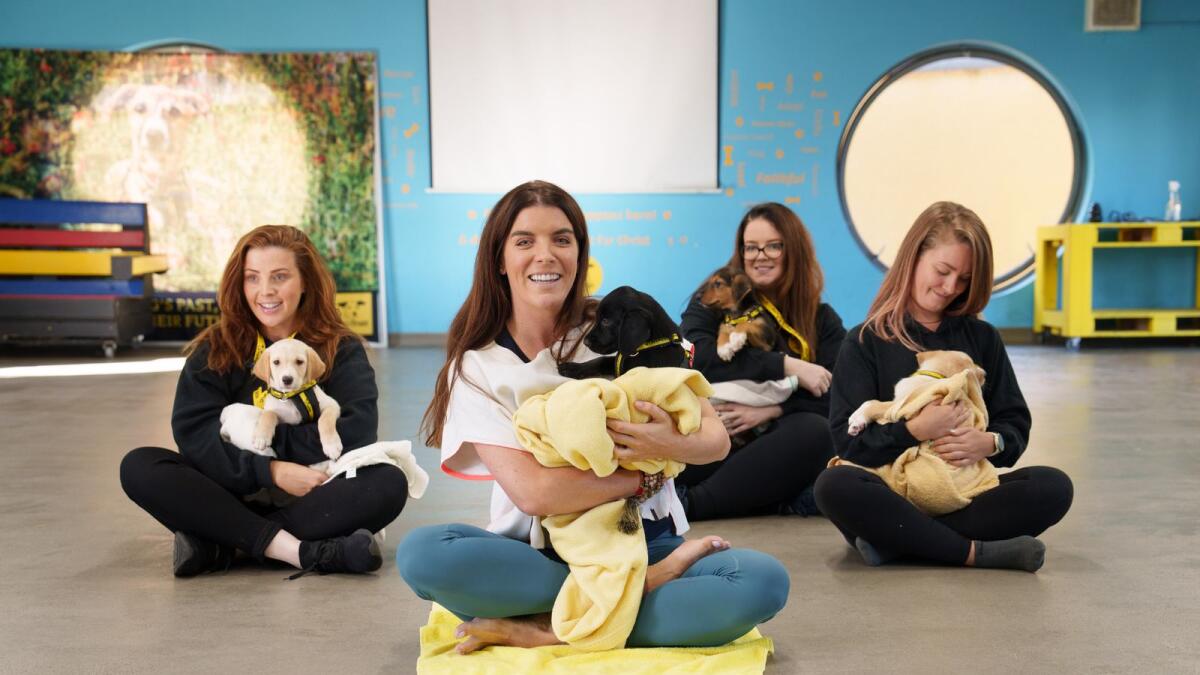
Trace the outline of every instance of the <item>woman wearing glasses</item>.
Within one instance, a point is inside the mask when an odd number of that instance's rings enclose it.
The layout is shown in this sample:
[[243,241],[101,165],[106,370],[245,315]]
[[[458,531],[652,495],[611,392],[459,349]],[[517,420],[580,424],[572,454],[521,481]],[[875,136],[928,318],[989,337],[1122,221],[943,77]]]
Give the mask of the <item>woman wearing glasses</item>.
[[775,349],[768,351],[745,345],[728,362],[717,356],[716,340],[725,315],[702,304],[698,292],[683,315],[681,331],[695,346],[695,367],[714,383],[742,380],[765,382],[789,379],[795,391],[781,403],[763,406],[723,403],[715,407],[729,435],[750,439],[721,462],[689,467],[676,481],[681,490],[688,518],[698,520],[779,512],[807,515],[817,513],[810,487],[834,453],[828,420],[830,375],[846,329],[836,311],[820,301],[824,280],[809,233],[798,216],[782,203],[764,203],[749,209],[737,228],[734,253],[727,265],[744,270],[752,283],[761,315],[777,329]]

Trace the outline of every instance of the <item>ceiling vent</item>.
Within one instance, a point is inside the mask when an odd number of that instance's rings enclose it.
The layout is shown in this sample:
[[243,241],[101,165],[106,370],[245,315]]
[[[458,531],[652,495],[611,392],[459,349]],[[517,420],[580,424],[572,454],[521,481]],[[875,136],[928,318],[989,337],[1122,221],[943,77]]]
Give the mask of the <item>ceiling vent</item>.
[[1086,0],[1085,23],[1085,31],[1135,31],[1140,28],[1141,6],[1141,0]]

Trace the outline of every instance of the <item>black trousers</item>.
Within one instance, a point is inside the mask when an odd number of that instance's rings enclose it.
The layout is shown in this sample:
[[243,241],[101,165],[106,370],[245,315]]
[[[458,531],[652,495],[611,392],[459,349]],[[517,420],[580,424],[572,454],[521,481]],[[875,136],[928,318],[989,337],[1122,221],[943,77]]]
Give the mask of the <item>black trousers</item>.
[[217,543],[237,548],[261,560],[267,546],[282,528],[302,540],[315,540],[347,535],[362,527],[377,533],[399,515],[407,500],[407,481],[402,471],[392,465],[376,465],[358,469],[356,478],[348,479],[343,475],[280,508],[253,504],[226,490],[193,466],[179,453],[157,447],[140,447],[128,453],[120,465],[120,478],[123,489],[132,500],[171,531],[183,531]]
[[1022,535],[1037,536],[1060,520],[1071,507],[1074,488],[1069,477],[1060,470],[1049,467],[1026,467],[1000,476],[998,486],[979,495],[965,508],[939,517],[928,516],[889,488],[881,478],[857,467],[839,466],[825,470],[817,480],[814,497],[822,511],[852,545],[858,536],[878,548],[903,555],[959,566],[966,561],[972,540],[988,541],[1006,539]]
[[775,511],[778,504],[790,502],[816,479],[833,455],[833,444],[827,417],[813,413],[797,412],[778,417],[767,431],[719,462],[690,466],[676,479],[677,483],[688,487],[687,516],[692,520],[758,515]]

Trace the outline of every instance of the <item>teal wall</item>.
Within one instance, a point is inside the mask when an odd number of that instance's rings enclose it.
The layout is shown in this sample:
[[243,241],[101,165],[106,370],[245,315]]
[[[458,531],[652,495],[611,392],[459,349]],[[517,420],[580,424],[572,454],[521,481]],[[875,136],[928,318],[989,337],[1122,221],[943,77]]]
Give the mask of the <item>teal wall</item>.
[[[1143,29],[1132,33],[1084,33],[1084,0],[945,0],[820,2],[792,0],[724,0],[721,7],[721,146],[733,145],[736,159],[745,162],[745,186],[739,185],[736,165],[721,167],[721,185],[732,192],[710,195],[578,195],[584,209],[592,214],[593,254],[605,269],[605,288],[634,283],[677,313],[701,277],[729,257],[733,229],[746,206],[756,202],[800,197],[793,206],[812,230],[827,280],[826,297],[850,324],[860,321],[882,277],[857,247],[841,212],[836,185],[837,110],[842,123],[865,91],[883,72],[913,53],[941,43],[968,41],[998,44],[1025,57],[1050,76],[1077,112],[1087,147],[1085,202],[1148,216],[1161,215],[1169,178],[1182,181],[1185,218],[1200,211],[1200,1],[1143,0]],[[167,3],[158,1],[0,0],[0,46],[114,50],[166,39],[192,40],[240,51],[375,49],[381,65],[385,242],[390,333],[444,332],[467,289],[475,249],[471,241],[498,194],[430,195],[425,2],[417,0],[270,1],[214,0],[203,3]],[[1194,302],[1193,255],[1139,253],[1112,266],[1120,273],[1098,284],[1098,305],[1178,306]],[[1029,326],[1032,318],[1032,287],[1027,284],[995,296],[985,316],[1003,327]],[[788,186],[768,181],[803,172],[806,182]],[[754,121],[791,121],[795,127],[751,127]],[[775,89],[759,92],[757,82],[772,82]],[[794,128],[806,129],[805,139],[795,139]],[[813,114],[823,110],[819,133]],[[733,106],[734,72],[739,100]]]

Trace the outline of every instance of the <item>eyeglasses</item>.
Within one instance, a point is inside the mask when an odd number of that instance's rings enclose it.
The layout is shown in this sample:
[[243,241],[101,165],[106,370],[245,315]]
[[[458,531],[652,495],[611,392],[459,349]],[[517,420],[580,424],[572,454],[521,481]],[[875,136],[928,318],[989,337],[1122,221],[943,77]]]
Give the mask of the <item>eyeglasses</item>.
[[784,250],[784,244],[781,242],[771,242],[764,246],[748,245],[742,245],[741,250],[743,257],[748,259],[753,258],[760,252],[768,259],[775,259],[780,257]]

